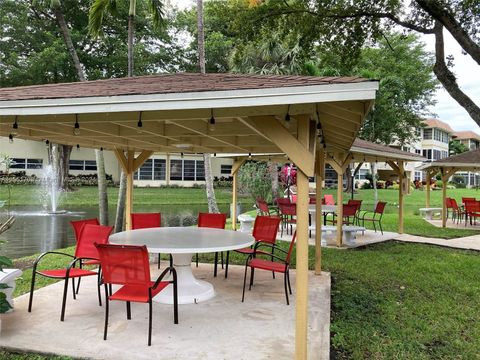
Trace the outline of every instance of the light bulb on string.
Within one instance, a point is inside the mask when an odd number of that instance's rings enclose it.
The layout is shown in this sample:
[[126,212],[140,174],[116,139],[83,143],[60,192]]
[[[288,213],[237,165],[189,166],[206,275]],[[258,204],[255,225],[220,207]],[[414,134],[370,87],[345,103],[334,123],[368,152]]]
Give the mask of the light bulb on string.
[[9,142],[12,144],[14,142],[14,138],[13,134],[9,134]]
[[215,126],[216,122],[215,118],[213,114],[213,109],[211,109],[211,117],[209,121],[209,129],[210,131],[214,131],[215,130]]
[[80,135],[80,126],[78,120],[78,114],[76,114],[75,117],[76,118],[74,126],[73,134],[76,136]]
[[138,128],[142,128],[143,127],[142,118],[142,111],[140,111],[139,114],[138,123],[137,121],[137,126]]
[[14,122],[12,126],[12,130],[11,134],[14,136],[18,135],[17,134],[18,127],[17,116],[15,116],[15,118]]

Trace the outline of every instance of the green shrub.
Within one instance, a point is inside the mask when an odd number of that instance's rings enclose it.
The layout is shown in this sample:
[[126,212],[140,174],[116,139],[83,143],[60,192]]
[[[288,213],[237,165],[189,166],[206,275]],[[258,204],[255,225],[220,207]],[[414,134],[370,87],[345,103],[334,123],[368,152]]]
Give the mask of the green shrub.
[[271,175],[268,168],[268,164],[265,162],[258,162],[248,161],[239,169],[239,190],[241,193],[250,195],[254,202],[258,197],[268,202],[272,202],[272,184]]

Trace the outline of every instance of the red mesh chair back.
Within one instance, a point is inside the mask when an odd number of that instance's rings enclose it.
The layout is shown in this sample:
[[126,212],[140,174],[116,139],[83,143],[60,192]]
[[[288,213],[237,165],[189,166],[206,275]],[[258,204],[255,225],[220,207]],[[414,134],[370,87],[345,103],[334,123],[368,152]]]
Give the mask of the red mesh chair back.
[[455,199],[451,198],[450,201],[451,199],[451,205],[454,210],[459,210],[459,208],[458,204]]
[[375,211],[374,212],[379,214],[383,214],[385,207],[387,203],[385,202],[378,202],[375,208]]
[[316,197],[312,196],[310,197],[309,198],[309,204],[316,204]]
[[255,220],[253,232],[252,234],[256,241],[262,241],[271,243],[275,243],[279,226],[281,220],[279,217],[261,216],[257,216]]
[[343,204],[343,217],[348,217],[355,216],[355,215],[357,211],[357,205],[353,205]]
[[198,227],[213,228],[224,229],[225,227],[227,215],[223,213],[199,213],[198,220]]
[[276,199],[277,205],[281,206],[279,205],[281,204],[290,204],[291,202],[289,198],[278,198]]
[[333,195],[329,194],[325,194],[324,198],[325,200],[325,205],[335,205],[335,201]]
[[160,227],[161,225],[161,213],[132,213],[131,216],[132,230],[138,229],[151,228]]
[[465,204],[465,210],[467,213],[471,213],[480,212],[480,201],[475,201],[475,200],[473,201],[466,201]]
[[296,203],[297,201],[298,196],[294,194],[291,196],[291,201],[292,203]]
[[452,199],[447,197],[445,200],[447,210],[448,209],[452,208]]
[[471,201],[469,202],[474,201],[475,201],[475,198],[471,197],[462,197],[462,203],[463,203],[466,204],[464,203]]
[[348,205],[356,206],[357,212],[360,211],[361,206],[362,202],[362,200],[357,200],[351,199],[348,201]]
[[269,214],[269,208],[267,203],[262,199],[258,198],[256,201],[257,208],[259,209],[261,213],[265,214]]
[[76,247],[75,252],[75,257],[80,258],[98,259],[98,253],[94,243],[101,244],[107,244],[109,236],[113,229],[113,226],[106,226],[90,224],[85,224],[82,228]]
[[105,283],[121,285],[142,286],[150,287],[151,283],[149,262],[148,253],[146,246],[123,245],[103,244],[97,244],[97,248],[100,260],[102,266],[103,276]]
[[100,224],[97,218],[93,218],[91,219],[86,219],[82,220],[70,221],[70,223],[74,231],[75,239],[78,243],[78,241],[81,231],[82,227],[86,224],[100,225]]
[[287,255],[285,261],[286,263],[290,263],[290,261],[292,253],[296,239],[296,230],[293,235],[293,237],[291,241]]
[[294,203],[290,203],[286,204],[279,204],[279,208],[282,215],[295,216],[296,216],[296,204]]

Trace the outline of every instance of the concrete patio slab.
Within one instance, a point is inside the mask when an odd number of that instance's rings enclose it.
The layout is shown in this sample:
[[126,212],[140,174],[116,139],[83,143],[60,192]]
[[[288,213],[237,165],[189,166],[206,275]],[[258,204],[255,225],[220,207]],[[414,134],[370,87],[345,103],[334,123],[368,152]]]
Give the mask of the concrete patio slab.
[[477,235],[460,238],[451,239],[429,238],[418,236],[411,235],[407,234],[402,234],[397,237],[396,240],[407,242],[411,242],[427,244],[431,244],[435,245],[459,249],[472,250],[480,251],[480,235]]
[[[455,220],[455,222],[450,219],[447,219],[446,226],[447,228],[458,229],[464,229],[479,230],[480,232],[480,221],[478,221],[474,224],[470,224],[468,221],[466,225],[464,220],[457,223]],[[435,226],[441,228],[442,226],[442,220],[440,219],[425,220],[427,219],[424,220]]]
[[[240,302],[243,280],[243,266],[229,266],[229,279],[224,279],[224,273],[220,270],[219,277],[213,278],[213,265],[202,264],[193,270],[196,276],[213,284],[217,294],[214,299],[197,304],[179,306],[179,324],[173,324],[173,306],[155,303],[153,307],[153,326],[152,347],[147,347],[148,319],[148,305],[132,303],[132,320],[127,321],[125,303],[116,301],[111,302],[108,339],[103,341],[104,307],[98,307],[94,277],[82,280],[80,294],[75,302],[69,292],[65,322],[60,322],[61,295],[63,290],[62,282],[37,290],[35,294],[32,313],[27,312],[28,294],[15,298],[15,311],[1,317],[0,347],[45,353],[53,353],[82,358],[101,359],[268,359],[292,359],[294,355],[295,311],[295,271],[291,272],[292,287],[291,306],[286,306],[283,290],[283,279],[278,275],[274,281],[270,272],[256,272],[253,290],[246,292],[245,303]],[[309,274],[309,359],[329,359],[330,334],[330,273],[324,273],[320,276]]]

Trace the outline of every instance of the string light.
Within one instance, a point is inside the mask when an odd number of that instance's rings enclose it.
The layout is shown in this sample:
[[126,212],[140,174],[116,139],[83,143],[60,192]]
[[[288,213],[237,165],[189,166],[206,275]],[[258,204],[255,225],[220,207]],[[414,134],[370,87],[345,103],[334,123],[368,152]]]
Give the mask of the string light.
[[181,157],[183,160],[184,155],[183,151],[182,153],[181,151]]
[[81,149],[80,148],[80,145],[78,143],[76,146],[77,150]]
[[248,155],[249,159],[252,159],[252,156],[250,152]]
[[14,142],[14,138],[13,134],[9,134],[9,142],[12,143]]
[[287,113],[285,117],[285,121],[289,122],[290,120],[290,116],[289,112],[290,108],[290,104],[289,104],[287,109]]
[[213,107],[211,110],[211,117],[209,121],[209,130],[214,132],[215,128],[216,121],[213,114]]
[[78,120],[78,114],[75,115],[76,120],[74,126],[73,134],[76,136],[80,135],[80,126]]
[[137,121],[137,126],[138,128],[142,128],[143,127],[142,118],[142,111],[140,111],[139,114],[138,123]]
[[216,153],[214,153],[214,157],[216,157]]
[[45,142],[46,146],[49,146],[50,143],[48,139],[46,139]]
[[103,152],[103,147],[101,147],[100,150],[101,151]]
[[12,130],[13,129],[11,134],[14,136],[18,135],[17,134],[18,127],[17,116],[15,116],[15,118],[14,122],[12,126]]

